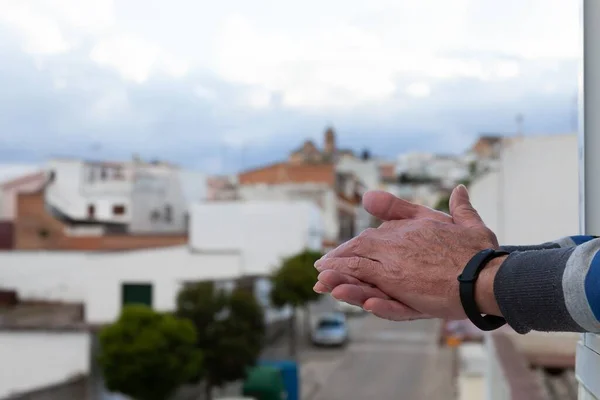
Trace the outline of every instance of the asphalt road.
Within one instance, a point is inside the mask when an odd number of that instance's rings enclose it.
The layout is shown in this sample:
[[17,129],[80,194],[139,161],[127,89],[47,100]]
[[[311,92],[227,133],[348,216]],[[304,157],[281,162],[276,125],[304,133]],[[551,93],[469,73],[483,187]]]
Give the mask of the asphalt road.
[[[358,316],[350,316],[348,320],[350,333],[350,342],[345,348],[315,348],[309,340],[301,314],[298,319],[298,356],[301,366],[301,400],[451,400],[455,399],[452,355],[449,349],[437,346],[441,323],[436,320],[430,320],[406,322],[395,322],[383,320],[369,314],[365,313]],[[265,350],[264,357],[276,359],[289,358],[288,344],[285,336],[281,342]],[[320,314],[334,310],[335,301],[327,296],[311,307],[310,315],[313,322]]]
[[[319,388],[312,393],[304,393],[303,400],[358,400],[369,399],[392,400],[454,400],[454,391],[452,373],[452,358],[449,350],[438,348],[437,343],[439,328],[439,321],[419,321],[398,323],[384,320],[369,315],[351,320],[351,341],[348,347],[339,354],[330,354],[330,359],[336,358],[335,365],[328,364],[313,374],[321,377]],[[315,354],[303,363],[309,366]]]

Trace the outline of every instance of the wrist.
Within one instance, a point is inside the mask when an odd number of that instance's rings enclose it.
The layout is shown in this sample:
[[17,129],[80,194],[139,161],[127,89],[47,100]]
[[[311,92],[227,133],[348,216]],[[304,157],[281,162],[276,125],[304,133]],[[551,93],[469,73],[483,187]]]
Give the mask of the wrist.
[[475,300],[480,311],[483,314],[498,316],[503,316],[500,310],[494,294],[494,283],[495,277],[502,264],[508,256],[504,256],[495,258],[490,261],[481,272],[477,280],[475,290]]

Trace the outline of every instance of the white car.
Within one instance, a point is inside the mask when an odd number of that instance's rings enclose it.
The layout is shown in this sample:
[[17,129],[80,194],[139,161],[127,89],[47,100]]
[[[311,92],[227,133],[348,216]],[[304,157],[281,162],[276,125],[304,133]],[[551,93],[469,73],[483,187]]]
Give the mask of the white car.
[[338,313],[332,313],[320,316],[312,332],[311,337],[313,344],[317,346],[343,346],[349,341],[349,334],[345,315]]
[[347,314],[359,314],[364,312],[363,308],[359,306],[353,305],[342,301],[338,301],[336,305],[337,312],[338,311]]

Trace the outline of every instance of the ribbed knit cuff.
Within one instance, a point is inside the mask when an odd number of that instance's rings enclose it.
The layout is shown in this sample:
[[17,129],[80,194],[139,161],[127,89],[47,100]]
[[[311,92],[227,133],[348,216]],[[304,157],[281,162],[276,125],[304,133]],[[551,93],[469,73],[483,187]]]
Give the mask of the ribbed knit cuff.
[[565,248],[514,252],[509,255],[497,272],[494,283],[494,293],[498,304],[503,316],[511,327],[518,333],[525,334],[531,330],[546,331],[583,332],[582,328],[572,319],[566,307],[563,291],[562,280],[567,261],[575,247]]
[[539,250],[557,248],[561,247],[559,243],[553,242],[548,242],[538,245],[532,245],[516,246],[510,245],[500,246],[500,249],[506,251],[510,253],[517,251],[524,251]]

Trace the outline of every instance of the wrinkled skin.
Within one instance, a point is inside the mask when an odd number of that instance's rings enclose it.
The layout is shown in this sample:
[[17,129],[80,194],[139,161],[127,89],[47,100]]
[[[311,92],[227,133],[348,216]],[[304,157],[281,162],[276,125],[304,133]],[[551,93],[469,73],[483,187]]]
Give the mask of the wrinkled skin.
[[[370,229],[327,254],[314,265],[320,272],[315,290],[321,292],[330,292],[337,299],[360,306],[383,318],[401,320],[437,317],[456,319],[465,317],[458,295],[458,283],[456,279],[470,258],[480,250],[499,247],[496,237],[483,223],[477,213],[470,204],[466,188],[459,186],[451,195],[450,208],[452,216],[398,199],[384,192],[375,192],[365,195],[364,203],[367,210],[380,219],[389,220],[376,229]],[[490,295],[492,283],[482,274],[481,281],[488,286],[479,290],[481,296]],[[491,313],[497,313],[497,305],[491,304],[486,297],[480,305]],[[388,221],[395,217],[396,221]]]

